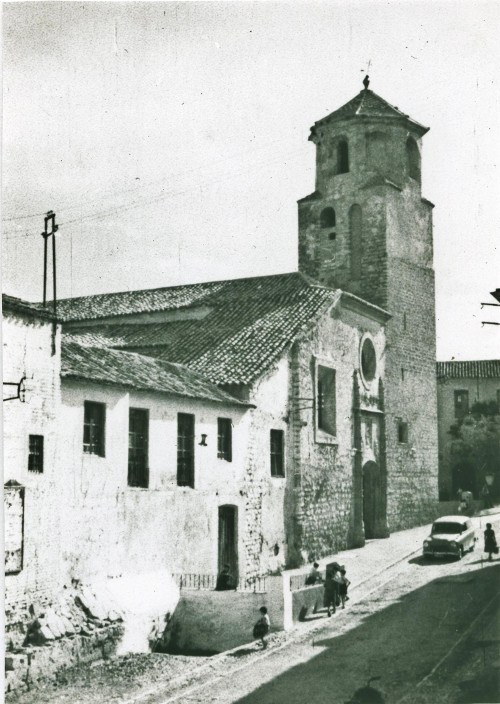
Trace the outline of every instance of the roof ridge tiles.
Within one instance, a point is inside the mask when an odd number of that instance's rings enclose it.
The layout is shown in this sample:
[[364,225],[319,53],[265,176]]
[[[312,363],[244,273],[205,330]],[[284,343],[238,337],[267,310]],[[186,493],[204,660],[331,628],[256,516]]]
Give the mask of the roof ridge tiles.
[[441,379],[464,378],[500,378],[500,359],[490,359],[486,360],[460,360],[436,361],[436,371],[437,377]]

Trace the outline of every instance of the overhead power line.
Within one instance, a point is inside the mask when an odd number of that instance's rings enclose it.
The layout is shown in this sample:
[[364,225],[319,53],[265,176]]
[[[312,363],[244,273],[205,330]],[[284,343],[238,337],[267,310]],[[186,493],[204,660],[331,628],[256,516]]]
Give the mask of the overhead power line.
[[[94,212],[67,220],[63,220],[59,225],[60,229],[68,225],[76,223],[94,220],[107,217],[159,202],[188,193],[194,190],[198,190],[233,178],[237,178],[254,171],[264,166],[271,166],[280,163],[284,160],[300,152],[302,150],[295,150],[287,154],[262,162],[255,163],[252,168],[243,169],[238,171],[228,172],[218,178],[210,180],[206,180],[201,184],[194,184],[177,191],[173,190],[169,190],[152,197],[142,197],[125,204],[110,207],[102,211]],[[14,230],[4,232],[5,239],[9,240],[33,236],[34,232],[29,232],[21,233]]]
[[[179,177],[199,172],[216,167],[223,167],[225,162],[267,149],[275,144],[290,143],[290,138],[286,138],[278,140],[271,140],[258,146],[241,150],[221,159],[214,163],[213,160],[189,169],[172,173],[169,176],[140,183],[134,186],[118,190],[109,190],[105,193],[97,197],[76,203],[66,205],[60,204],[58,208],[58,212],[64,212],[88,206],[109,198],[114,198],[127,193],[135,192],[141,189],[145,190],[171,181],[178,180]],[[41,212],[1,218],[3,222],[14,222],[44,216],[46,211]]]

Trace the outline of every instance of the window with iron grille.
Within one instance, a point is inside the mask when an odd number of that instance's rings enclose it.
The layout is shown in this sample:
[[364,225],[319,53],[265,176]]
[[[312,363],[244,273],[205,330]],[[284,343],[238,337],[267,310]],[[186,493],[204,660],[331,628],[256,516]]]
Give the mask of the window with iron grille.
[[316,399],[317,407],[317,428],[333,436],[336,434],[336,383],[335,370],[324,366],[318,365],[317,370],[317,395]]
[[469,394],[468,390],[454,390],[455,418],[459,419],[464,418],[468,414],[469,410]]
[[218,439],[217,454],[218,458],[231,462],[232,460],[232,421],[228,418],[217,418],[218,430]]
[[270,429],[270,450],[271,472],[271,476],[278,477],[285,477],[284,468],[284,431],[275,429]]
[[194,444],[195,422],[195,416],[191,414],[179,413],[178,418],[177,453],[177,482],[178,486],[185,486],[194,488]]
[[39,473],[43,473],[44,463],[44,436],[40,435],[29,435],[29,444],[28,467],[28,471]]
[[84,421],[83,444],[83,449],[85,453],[97,455],[103,457],[105,456],[105,404],[88,401],[84,401]]
[[149,412],[145,409],[141,409],[129,408],[129,438],[128,461],[128,485],[132,487],[148,488],[149,484],[148,449],[149,419]]

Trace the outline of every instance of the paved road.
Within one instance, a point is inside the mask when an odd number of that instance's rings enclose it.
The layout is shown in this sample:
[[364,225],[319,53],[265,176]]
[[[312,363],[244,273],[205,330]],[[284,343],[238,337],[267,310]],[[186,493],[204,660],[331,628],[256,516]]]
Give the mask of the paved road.
[[[275,634],[275,646],[262,653],[255,645],[215,658],[175,658],[160,655],[138,656],[108,662],[82,671],[69,684],[11,696],[10,701],[17,704],[109,704],[194,704],[216,702],[220,704],[343,704],[371,676],[381,676],[373,685],[382,693],[385,704],[450,704],[500,701],[492,692],[500,691],[491,678],[497,675],[490,665],[500,665],[498,597],[500,558],[491,563],[484,562],[481,539],[475,551],[459,562],[441,560],[426,562],[418,557],[401,562],[354,590],[347,608],[328,620],[323,614],[315,623],[301,625],[297,632]],[[461,695],[460,683],[478,676],[489,686],[489,692],[482,699],[472,683],[468,698]],[[500,518],[493,516],[482,521],[490,520],[499,534]],[[358,559],[367,562],[369,552],[364,552]],[[479,519],[474,519],[480,538]]]
[[[349,700],[355,691],[372,675],[382,678],[372,685],[379,689],[386,704],[406,704],[467,701],[480,701],[480,699],[460,699],[459,683],[483,671],[483,657],[488,665],[499,659],[498,647],[490,642],[499,640],[498,597],[500,562],[484,562],[479,543],[477,549],[459,562],[445,560],[425,561],[419,557],[405,562],[365,587],[365,594],[349,603],[349,608],[324,622],[324,626],[305,639],[258,658],[226,676],[222,672],[215,681],[207,681],[198,689],[185,690],[174,697],[150,698],[147,704],[179,701],[184,704],[207,703],[270,704],[341,703]],[[480,641],[487,643],[484,651],[475,645]],[[490,693],[487,702],[497,701]]]

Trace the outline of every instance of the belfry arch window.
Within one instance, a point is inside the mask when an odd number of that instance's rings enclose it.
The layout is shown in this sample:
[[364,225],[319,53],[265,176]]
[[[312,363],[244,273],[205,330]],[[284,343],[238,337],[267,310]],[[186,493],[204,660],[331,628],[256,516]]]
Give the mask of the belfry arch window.
[[420,154],[418,146],[415,140],[411,137],[408,137],[406,144],[406,152],[408,173],[409,177],[415,180],[419,183],[421,182],[421,171]]
[[349,156],[348,143],[346,139],[341,139],[337,144],[337,174],[349,173]]
[[335,211],[333,207],[327,207],[322,210],[320,217],[320,224],[322,228],[326,228],[335,227],[336,223],[336,216]]
[[360,206],[356,204],[350,208],[349,215],[350,248],[351,252],[351,278],[358,281],[361,277],[362,251],[362,210]]

